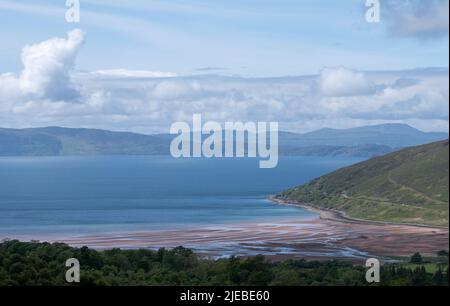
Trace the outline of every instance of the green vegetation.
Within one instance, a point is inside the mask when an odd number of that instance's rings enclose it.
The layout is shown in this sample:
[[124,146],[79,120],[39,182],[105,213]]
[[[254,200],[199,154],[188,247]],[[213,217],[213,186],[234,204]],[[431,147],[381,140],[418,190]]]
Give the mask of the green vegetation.
[[[70,258],[77,258],[81,265],[81,285],[107,286],[112,285],[193,285],[197,286],[212,285],[288,285],[295,286],[328,285],[364,286],[369,285],[365,280],[366,267],[340,261],[316,262],[318,261],[290,260],[276,263],[268,262],[261,256],[244,259],[233,258],[216,260],[199,259],[191,250],[180,247],[170,250],[162,249],[158,251],[142,250],[124,250],[116,249],[100,252],[84,247],[79,249],[70,247],[64,244],[30,243],[15,241],[4,241],[0,246],[0,285],[37,285],[41,286],[68,285],[65,281],[65,261]],[[381,268],[381,285],[448,285],[448,264],[431,273],[422,266],[407,267],[400,265],[388,265]]]
[[444,271],[448,266],[449,259],[448,255],[448,251],[443,250],[438,252],[437,251],[437,256],[433,257],[423,257],[420,253],[416,253],[409,258],[403,258],[399,257],[398,260],[401,260],[405,262],[398,265],[405,268],[413,270],[420,268],[420,269],[424,268],[426,272],[434,274],[439,271]]
[[423,263],[421,264],[410,264],[402,265],[402,267],[413,270],[416,270],[417,268],[421,268],[423,267],[427,273],[430,273],[435,274],[439,269],[442,271],[443,271],[442,264],[434,263]]
[[411,263],[415,264],[419,264],[423,263],[423,261],[422,257],[420,253],[416,253],[411,257],[410,262]]
[[322,208],[333,209],[345,212],[350,217],[361,219],[390,222],[449,226],[449,143],[448,140],[405,149],[366,161],[337,171],[314,180],[308,184],[282,192],[278,197],[305,203],[309,203]]

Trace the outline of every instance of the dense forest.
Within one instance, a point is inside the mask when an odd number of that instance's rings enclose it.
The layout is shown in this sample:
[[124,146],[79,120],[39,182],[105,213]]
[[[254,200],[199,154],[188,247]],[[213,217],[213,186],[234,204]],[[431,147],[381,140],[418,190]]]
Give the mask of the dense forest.
[[[81,281],[79,285],[101,286],[158,285],[192,285],[196,286],[219,285],[268,285],[272,286],[283,285],[296,286],[327,285],[364,286],[369,285],[365,280],[366,268],[344,261],[329,261],[325,262],[298,260],[289,260],[282,262],[270,262],[260,255],[250,258],[231,258],[215,260],[200,259],[192,250],[181,247],[169,250],[161,249],[157,251],[145,250],[124,250],[116,249],[105,251],[98,251],[87,248],[73,248],[65,244],[27,243],[12,240],[0,242],[0,285],[5,286],[50,286],[69,285],[64,278],[67,270],[65,264],[67,259],[74,258],[79,260],[81,267]],[[426,270],[424,266],[386,265],[381,268],[381,285],[448,285],[448,265],[443,264],[433,273]],[[412,259],[416,261],[421,259],[417,253]]]

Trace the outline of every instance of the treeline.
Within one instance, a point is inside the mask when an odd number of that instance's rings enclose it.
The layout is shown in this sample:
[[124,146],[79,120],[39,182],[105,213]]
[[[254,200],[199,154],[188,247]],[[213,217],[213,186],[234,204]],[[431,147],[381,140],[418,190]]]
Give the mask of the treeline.
[[[364,286],[369,285],[365,280],[366,269],[362,266],[356,266],[349,262],[337,261],[320,262],[316,261],[290,260],[275,263],[266,261],[261,255],[245,259],[234,258],[211,260],[200,259],[191,250],[181,247],[169,250],[161,249],[157,251],[145,250],[125,250],[115,249],[101,252],[86,248],[73,248],[64,244],[26,243],[12,240],[0,243],[0,286],[44,286],[69,285],[65,279],[66,270],[65,263],[68,258],[77,258],[81,266],[81,281],[79,285],[101,286],[160,285],[192,285],[197,286],[220,285],[268,285],[275,286],[279,285],[300,286],[323,285]],[[422,267],[411,269],[399,266],[390,265],[382,268],[380,285],[448,285],[448,268],[444,271],[440,269],[434,273],[429,273]]]

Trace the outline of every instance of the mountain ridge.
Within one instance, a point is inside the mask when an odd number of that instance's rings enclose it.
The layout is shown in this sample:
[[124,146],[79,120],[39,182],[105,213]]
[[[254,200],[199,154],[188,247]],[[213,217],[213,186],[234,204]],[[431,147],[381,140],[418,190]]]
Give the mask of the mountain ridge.
[[[0,128],[0,156],[33,156],[96,155],[168,155],[171,140],[176,136],[168,134],[160,134],[148,135],[123,131],[110,131],[101,129],[79,128],[69,128],[53,126],[38,128],[14,129]],[[302,134],[279,132],[279,155],[334,156],[371,157],[389,153],[399,148],[416,145],[448,138],[448,134],[423,132],[406,125],[396,124],[366,126],[340,130],[334,129],[324,129]]]

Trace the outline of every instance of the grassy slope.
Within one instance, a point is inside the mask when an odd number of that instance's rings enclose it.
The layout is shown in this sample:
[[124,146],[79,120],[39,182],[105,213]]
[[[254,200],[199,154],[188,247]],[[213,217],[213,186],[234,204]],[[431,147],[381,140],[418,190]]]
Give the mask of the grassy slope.
[[296,201],[312,203],[318,206],[340,210],[355,218],[380,221],[448,226],[449,206],[449,145],[448,140],[410,148],[372,159],[337,171],[317,179],[305,185],[282,192],[280,195]]

